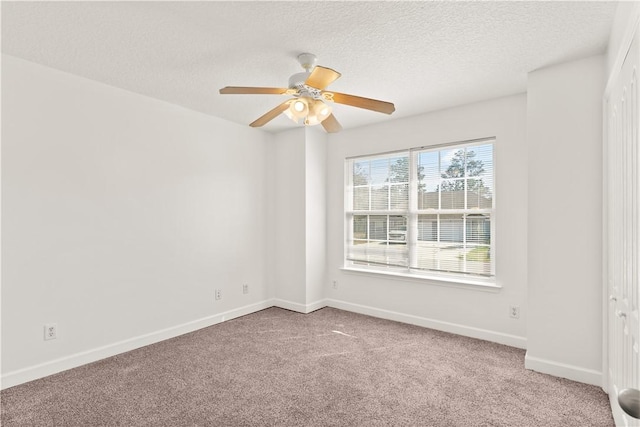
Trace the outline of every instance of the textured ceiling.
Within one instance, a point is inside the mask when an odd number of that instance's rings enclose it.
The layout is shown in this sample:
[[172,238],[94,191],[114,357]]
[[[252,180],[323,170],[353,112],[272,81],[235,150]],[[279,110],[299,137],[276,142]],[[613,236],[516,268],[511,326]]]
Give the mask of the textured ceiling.
[[[301,52],[312,52],[318,56],[318,63],[342,72],[342,77],[328,88],[336,91],[394,102],[397,111],[391,116],[336,104],[334,112],[344,128],[348,128],[525,91],[527,72],[564,61],[604,52],[617,3],[609,2],[178,2],[2,2],[2,52],[246,125],[287,98],[276,95],[220,95],[217,90],[226,85],[286,87],[289,75],[302,71],[295,58]],[[264,128],[275,132],[297,126],[282,115]]]

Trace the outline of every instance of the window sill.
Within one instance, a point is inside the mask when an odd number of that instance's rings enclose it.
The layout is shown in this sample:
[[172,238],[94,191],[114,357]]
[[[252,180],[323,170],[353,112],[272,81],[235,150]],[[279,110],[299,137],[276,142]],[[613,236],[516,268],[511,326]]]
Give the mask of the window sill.
[[424,283],[432,285],[466,289],[480,291],[497,292],[501,290],[502,286],[497,284],[494,279],[478,279],[459,277],[449,277],[437,275],[423,275],[399,272],[400,271],[381,271],[364,268],[350,267],[342,267],[340,270],[350,274],[362,274],[376,276],[386,276],[401,280]]

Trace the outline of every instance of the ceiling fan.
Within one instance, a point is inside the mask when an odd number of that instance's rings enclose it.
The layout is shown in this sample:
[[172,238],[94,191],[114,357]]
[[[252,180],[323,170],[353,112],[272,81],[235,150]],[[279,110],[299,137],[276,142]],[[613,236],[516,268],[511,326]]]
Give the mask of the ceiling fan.
[[314,125],[321,124],[327,132],[332,133],[340,131],[342,127],[332,113],[331,103],[337,103],[389,114],[394,112],[395,108],[393,103],[325,90],[329,85],[340,77],[340,73],[332,69],[316,65],[317,59],[315,55],[308,53],[298,54],[298,60],[305,71],[292,75],[289,79],[288,88],[257,87],[244,87],[228,86],[219,90],[220,94],[268,94],[289,95],[294,97],[277,106],[250,124],[251,127],[261,127],[282,113],[297,123],[301,120],[306,125]]

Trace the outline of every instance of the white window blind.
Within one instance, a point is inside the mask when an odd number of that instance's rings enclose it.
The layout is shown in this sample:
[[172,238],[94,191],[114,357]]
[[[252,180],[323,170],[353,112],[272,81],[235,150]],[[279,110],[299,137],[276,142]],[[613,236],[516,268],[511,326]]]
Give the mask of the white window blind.
[[387,271],[398,270],[419,273],[450,273],[477,276],[494,276],[494,270],[494,183],[493,138],[465,143],[429,148],[422,148],[372,156],[347,159],[346,210],[346,265]]

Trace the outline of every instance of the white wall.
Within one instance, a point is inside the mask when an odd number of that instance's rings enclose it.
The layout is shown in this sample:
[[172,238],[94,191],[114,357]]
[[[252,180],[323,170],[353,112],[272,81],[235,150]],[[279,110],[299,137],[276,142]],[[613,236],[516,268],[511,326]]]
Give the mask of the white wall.
[[276,204],[273,240],[274,244],[273,257],[276,305],[288,309],[306,313],[324,306],[324,296],[326,240],[326,154],[327,136],[320,127],[310,128],[300,127],[275,135],[274,165],[275,171],[274,192]]
[[[267,161],[272,137],[263,132],[11,57],[2,55],[2,359],[3,387],[125,350],[267,306],[270,296],[266,287],[267,173]],[[50,322],[58,324],[58,340],[43,341],[43,324]],[[223,289],[223,300],[214,302],[214,288]],[[242,295],[242,282],[250,285],[250,294]]]
[[273,192],[276,207],[273,223],[274,234],[273,241],[275,280],[275,297],[281,301],[280,305],[287,304],[286,308],[295,309],[300,305],[306,305],[306,231],[305,160],[305,129],[300,127],[275,135],[275,145],[274,164],[269,166],[275,168],[275,180]]
[[530,73],[528,81],[527,130],[529,181],[528,309],[529,313],[527,359],[527,367],[541,371],[599,385],[601,380],[602,312],[601,258],[602,234],[601,216],[602,206],[602,102],[605,74],[605,57],[596,56],[543,69]]
[[326,263],[326,166],[328,137],[321,126],[305,128],[305,166],[306,224],[306,304],[311,305],[324,299]]
[[[518,95],[350,130],[330,135],[327,162],[327,260],[328,264],[326,294],[333,306],[492,340],[524,348],[526,344],[527,245],[527,153],[525,141],[526,95]],[[483,291],[473,287],[442,286],[419,280],[407,280],[373,274],[347,272],[343,270],[344,224],[344,162],[346,157],[494,136],[497,138],[495,147],[496,207],[496,281],[503,288],[498,291]],[[509,305],[521,306],[520,320],[509,318]],[[338,288],[329,285],[334,280],[338,281]]]

